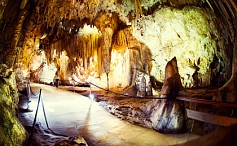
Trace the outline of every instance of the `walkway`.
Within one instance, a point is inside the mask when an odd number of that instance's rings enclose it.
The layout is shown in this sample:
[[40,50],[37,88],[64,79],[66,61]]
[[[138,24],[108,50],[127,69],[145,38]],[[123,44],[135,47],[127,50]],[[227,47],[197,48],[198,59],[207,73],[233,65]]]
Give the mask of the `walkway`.
[[[42,91],[42,95],[48,120],[49,126],[54,132],[61,133],[65,135],[72,136],[80,135],[84,137],[90,145],[101,146],[162,146],[171,145],[184,142],[193,138],[198,137],[191,134],[161,134],[153,130],[133,125],[125,121],[121,120],[107,112],[95,102],[88,99],[88,98],[73,92],[66,91],[64,90],[49,86],[40,84],[32,84],[33,91],[36,93],[41,87]],[[37,122],[40,122],[42,126],[46,128],[44,118],[41,106],[39,109],[38,118]],[[33,123],[34,116],[34,112],[29,113],[24,113],[27,118]],[[31,109],[36,109],[37,98],[33,97],[31,104]]]

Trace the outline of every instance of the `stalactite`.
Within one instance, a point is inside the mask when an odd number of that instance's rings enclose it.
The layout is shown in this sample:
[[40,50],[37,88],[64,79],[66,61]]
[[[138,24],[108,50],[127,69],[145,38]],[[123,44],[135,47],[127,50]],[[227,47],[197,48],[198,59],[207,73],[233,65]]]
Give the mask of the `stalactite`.
[[127,47],[126,36],[124,32],[124,30],[120,30],[118,34],[118,44],[121,46],[125,46],[126,45]]
[[98,71],[99,77],[102,73],[103,68],[102,59],[102,51],[101,47],[98,47],[97,50],[98,58],[97,56],[98,64]]
[[83,58],[82,56],[83,62],[83,66],[86,70],[86,64],[85,60],[86,56],[86,42],[83,42],[83,49],[82,47],[83,51]]
[[86,53],[86,58],[90,56],[90,38],[89,40],[90,36],[91,35],[87,36],[86,42],[86,46],[85,47],[87,48],[85,48],[87,55]]
[[82,57],[82,49],[81,49],[79,44],[80,40],[79,38],[77,39],[78,45],[79,46],[77,46],[79,50],[79,57]]
[[90,45],[90,54],[89,52],[90,55],[89,56],[91,57],[93,53],[92,54],[93,50],[93,37],[94,36],[90,35],[90,43],[89,41]]
[[[74,74],[79,77],[79,76],[83,77],[83,79],[90,75],[94,76],[101,75],[103,70],[101,50],[100,46],[101,38],[102,35],[92,27],[91,26],[92,30],[91,30],[87,28],[78,32],[83,32],[74,35],[73,33],[69,33],[67,29],[62,29],[63,33],[57,33],[57,39],[54,38],[55,43],[53,44],[51,40],[51,38],[46,38],[44,44],[50,43],[48,44],[50,44],[46,50],[47,57],[48,63],[52,62],[54,60],[55,65],[59,67],[63,65],[60,63],[64,63],[66,62],[58,61],[62,57],[60,57],[65,50],[67,57],[68,55],[70,65],[67,66],[70,67],[70,68],[73,73]],[[57,52],[60,52],[60,54],[53,57],[53,48],[57,50]],[[78,72],[72,70],[74,68],[79,68]],[[66,23],[62,23],[62,27],[66,27]]]
[[[95,36],[95,39],[94,42],[95,44],[94,44],[93,56],[95,56],[96,55],[97,56],[97,52],[96,52],[97,51],[97,47],[98,47],[98,40],[99,39],[98,36]],[[97,58],[99,58],[97,57]]]
[[134,0],[134,4],[136,15],[136,19],[139,19],[141,14],[142,16],[143,14],[141,5],[140,0]]

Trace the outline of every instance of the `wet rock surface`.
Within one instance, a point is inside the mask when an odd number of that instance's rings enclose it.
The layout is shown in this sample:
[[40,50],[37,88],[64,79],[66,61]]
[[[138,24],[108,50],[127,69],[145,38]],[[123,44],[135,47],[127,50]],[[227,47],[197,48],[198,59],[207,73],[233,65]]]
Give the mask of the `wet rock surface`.
[[183,128],[184,122],[184,113],[185,111],[183,102],[181,101],[176,100],[177,95],[178,96],[179,92],[183,90],[184,89],[181,82],[179,73],[177,65],[177,61],[175,57],[167,63],[165,70],[165,80],[160,93],[160,97],[165,98],[160,102],[155,101],[146,109],[149,109],[151,113],[150,118],[152,122],[152,127],[160,132],[165,133],[176,133],[180,132]]
[[131,123],[145,127],[152,128],[151,122],[149,118],[146,114],[144,110],[145,109],[145,105],[151,101],[151,99],[139,98],[140,99],[122,96],[106,95],[104,96],[97,96],[97,101],[99,101],[99,104],[103,107],[109,112],[114,115],[122,119],[130,122]]

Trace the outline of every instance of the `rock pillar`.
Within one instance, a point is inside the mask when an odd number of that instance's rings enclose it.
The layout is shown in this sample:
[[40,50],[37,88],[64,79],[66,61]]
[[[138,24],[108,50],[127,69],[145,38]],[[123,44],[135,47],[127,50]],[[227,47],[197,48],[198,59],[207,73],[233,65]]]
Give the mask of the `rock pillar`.
[[180,101],[176,101],[175,99],[178,94],[179,91],[183,89],[178,71],[177,62],[175,56],[172,60],[167,63],[165,70],[165,80],[160,93],[160,97],[165,98],[160,100],[155,100],[149,105],[148,109],[152,110],[151,111],[150,119],[152,123],[152,127],[158,131],[164,133],[177,133],[181,131],[183,127],[184,115],[183,111],[184,111],[183,103]]

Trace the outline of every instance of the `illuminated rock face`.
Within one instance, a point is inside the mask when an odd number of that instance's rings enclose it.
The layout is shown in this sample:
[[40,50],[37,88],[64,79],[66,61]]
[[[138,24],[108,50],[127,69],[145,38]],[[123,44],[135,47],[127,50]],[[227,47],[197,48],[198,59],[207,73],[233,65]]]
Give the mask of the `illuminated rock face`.
[[[163,82],[164,78],[164,71],[167,61],[176,56],[177,59],[179,71],[182,81],[183,86],[187,87],[200,86],[206,86],[211,85],[212,77],[213,73],[221,74],[222,78],[226,81],[230,75],[230,60],[224,51],[225,47],[223,43],[223,39],[220,34],[217,27],[215,15],[211,11],[194,7],[185,7],[181,10],[167,7],[168,8],[162,8],[158,10],[152,15],[143,17],[136,23],[132,34],[140,41],[147,45],[150,49],[152,56],[152,65],[151,74],[159,81]],[[215,67],[211,67],[215,61]]]
[[[74,78],[78,81],[84,82],[89,81],[99,84],[103,87],[107,87],[107,80],[105,72],[109,72],[109,81],[110,87],[124,87],[135,84],[134,73],[136,73],[136,69],[144,70],[144,66],[148,65],[150,69],[148,73],[160,82],[164,82],[165,66],[168,61],[174,57],[176,57],[182,84],[185,87],[198,87],[213,85],[222,84],[228,80],[230,76],[230,58],[228,58],[225,46],[217,24],[215,15],[207,9],[203,9],[196,7],[184,7],[182,10],[168,7],[157,9],[153,15],[143,16],[134,23],[130,29],[122,29],[116,32],[114,31],[118,24],[115,23],[117,19],[115,16],[104,13],[100,15],[96,18],[97,31],[98,35],[87,35],[82,28],[79,38],[59,41],[50,46],[50,49],[46,50],[46,58],[53,63],[60,69],[59,75],[64,81],[70,78]],[[56,49],[56,56],[54,57],[54,49]],[[63,45],[67,41],[69,45]],[[134,55],[136,49],[138,54]],[[133,36],[129,35],[133,32]],[[66,52],[59,51],[65,50]]]
[[[135,84],[135,77],[137,70],[144,70],[147,65],[149,66],[148,74],[152,76],[152,79],[158,82],[164,82],[164,73],[166,62],[176,56],[182,84],[185,87],[198,87],[222,84],[228,80],[230,76],[231,65],[231,58],[227,57],[230,52],[224,51],[229,46],[225,44],[221,35],[222,31],[217,24],[215,15],[210,9],[192,6],[183,7],[189,2],[199,6],[203,4],[204,0],[196,1],[171,1],[170,6],[181,7],[180,9],[159,5],[167,2],[164,0],[155,0],[151,1],[143,1],[139,4],[128,1],[113,1],[106,3],[103,1],[87,1],[81,2],[71,1],[69,7],[62,7],[63,3],[56,3],[50,0],[47,11],[44,17],[48,19],[39,20],[44,21],[58,33],[54,34],[52,30],[46,35],[40,34],[40,40],[29,38],[23,44],[23,63],[27,68],[34,58],[30,55],[35,53],[30,48],[39,49],[39,43],[43,46],[47,67],[40,71],[39,78],[50,78],[51,81],[57,68],[61,80],[69,80],[74,79],[79,82],[93,81],[94,83],[99,84],[103,87],[107,87],[107,80],[106,73],[109,73],[109,87],[119,87],[124,88]],[[137,17],[136,11],[141,6],[146,9],[148,14]],[[67,17],[63,12],[68,10],[71,7],[71,14]],[[87,4],[96,10],[89,13],[87,5]],[[54,4],[57,10],[54,14],[50,12]],[[47,69],[50,73],[50,77],[46,77],[47,73]],[[158,90],[154,90],[154,95],[158,95]],[[151,6],[153,11],[147,11]],[[56,21],[60,16],[60,22]],[[58,12],[61,15],[54,15]],[[97,30],[93,33],[91,30]],[[88,23],[91,25],[83,25]],[[45,29],[43,25],[41,29]],[[52,42],[50,38],[54,38]],[[134,20],[135,16],[138,19]]]
[[14,72],[13,72],[4,65],[0,65],[0,116],[0,144],[3,145],[22,145],[24,141],[26,138],[26,132],[24,128],[20,123],[16,116],[16,112],[15,111],[17,107],[18,101],[17,89],[15,80],[15,76]]

